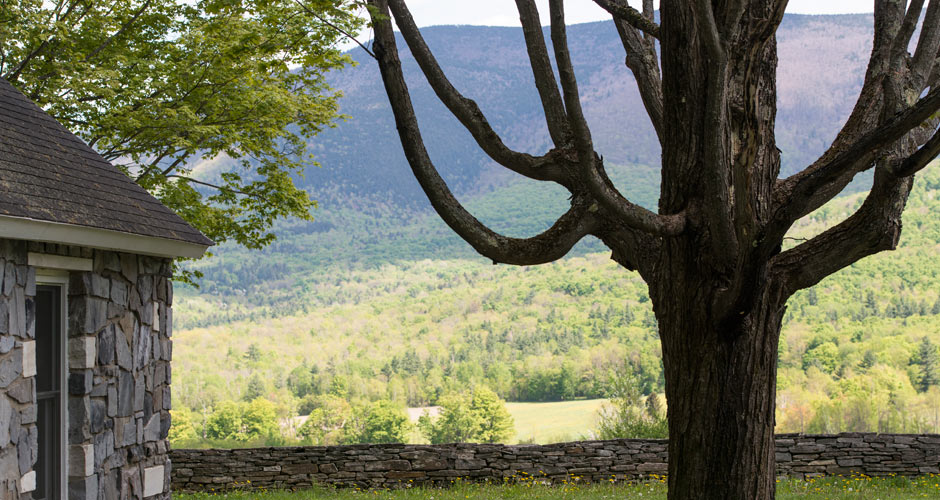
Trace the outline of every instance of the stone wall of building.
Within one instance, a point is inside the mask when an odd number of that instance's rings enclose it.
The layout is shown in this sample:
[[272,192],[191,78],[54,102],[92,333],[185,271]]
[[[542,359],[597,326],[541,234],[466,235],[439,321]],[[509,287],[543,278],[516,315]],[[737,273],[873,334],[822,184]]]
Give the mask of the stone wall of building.
[[[665,440],[612,440],[578,442],[544,445],[493,445],[487,444],[403,445],[399,444],[320,447],[295,447],[230,450],[173,450],[170,454],[173,463],[172,486],[177,491],[215,491],[237,488],[303,488],[315,483],[368,488],[447,484],[459,477],[465,480],[499,482],[525,479],[556,483],[563,481],[619,481],[640,479],[667,472],[667,444]],[[901,435],[847,433],[836,435],[777,435],[777,474],[803,478],[840,474],[863,473],[874,477],[892,474],[911,476],[940,472],[940,435]]]
[[35,294],[35,270],[27,267],[27,249],[25,243],[0,239],[0,498],[31,498],[30,492],[35,489],[35,473],[32,469],[37,457],[38,443],[35,379],[36,367],[32,298]]
[[170,424],[170,404],[172,303],[171,260],[95,250],[93,271],[69,273],[68,301],[69,331],[68,355],[69,425],[68,436],[70,464],[69,499],[85,499],[170,498],[170,469],[167,437]]
[[[37,276],[55,276],[67,291],[67,387],[67,425],[68,495],[71,500],[93,499],[114,500],[170,497],[170,468],[167,437],[169,428],[172,305],[171,260],[92,249],[42,243],[0,240],[0,498],[30,498],[37,480],[34,468],[38,453],[36,386],[35,303]],[[66,263],[52,271],[29,265],[38,256],[40,261]],[[72,264],[92,270],[64,270]]]

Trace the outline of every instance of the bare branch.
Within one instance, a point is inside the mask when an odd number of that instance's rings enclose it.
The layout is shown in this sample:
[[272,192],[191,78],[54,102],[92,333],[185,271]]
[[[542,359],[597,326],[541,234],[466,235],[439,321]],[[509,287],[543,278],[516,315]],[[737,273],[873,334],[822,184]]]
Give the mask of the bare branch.
[[940,46],[940,0],[931,0],[928,5],[919,39],[910,67],[911,86],[918,95],[927,86],[934,83],[928,80],[936,64],[935,59]]
[[212,188],[220,191],[261,199],[263,198],[256,194],[249,193],[236,189],[230,187],[217,185],[209,182],[203,181],[187,176],[175,174],[166,175],[166,178],[176,178],[188,182]]
[[564,184],[566,183],[564,172],[557,168],[549,168],[552,162],[546,157],[539,158],[509,149],[490,125],[475,102],[461,95],[447,79],[420,33],[409,11],[401,0],[389,0],[388,4],[404,39],[437,96],[468,130],[482,149],[496,162],[524,176],[538,180],[551,180]]
[[516,0],[517,8],[519,13],[530,62],[541,101],[550,135],[556,147],[561,148],[569,141],[571,134],[562,100],[559,92],[544,38],[537,8],[533,0]]
[[621,20],[616,20],[615,24],[626,54],[626,65],[632,72],[637,82],[638,88],[646,110],[661,143],[663,138],[663,107],[662,84],[654,41],[651,37],[644,39],[639,30]]
[[[390,20],[373,18],[375,33],[375,51],[386,90],[391,104],[402,145],[413,172],[436,211],[449,226],[480,253],[496,262],[523,265],[531,265],[553,261],[564,256],[574,244],[598,227],[591,203],[582,196],[576,196],[572,201],[572,208],[544,233],[531,238],[522,239],[505,237],[494,232],[471,215],[456,199],[436,170],[425,149],[401,66]],[[387,13],[386,0],[370,0],[370,4],[377,7],[380,13]]]
[[645,16],[635,9],[627,4],[626,0],[593,0],[596,4],[611,14],[615,19],[619,19],[629,23],[632,26],[656,38],[660,38],[660,26],[656,24],[649,18]]
[[785,293],[789,295],[799,290],[812,286],[828,276],[864,257],[886,250],[893,250],[897,246],[901,231],[901,217],[912,183],[912,178],[897,179],[889,171],[886,160],[884,166],[876,169],[874,188],[860,208],[847,219],[812,239],[774,257],[771,262],[771,273],[781,278]]
[[898,114],[879,127],[864,135],[848,148],[822,164],[815,164],[807,169],[784,180],[775,188],[774,197],[775,208],[773,218],[768,230],[768,236],[774,239],[780,239],[793,222],[820,207],[840,192],[851,177],[872,167],[879,150],[903,137],[912,129],[925,122],[940,109],[940,89],[935,89],[909,109]]
[[356,37],[345,30],[337,26],[310,9],[303,3],[299,0],[294,0],[305,12],[319,20],[332,29],[338,32],[348,39],[354,42],[370,56],[374,59],[376,58],[375,54],[366,46],[359,41]]
[[600,171],[600,160],[594,151],[591,135],[581,107],[577,83],[568,49],[562,0],[550,0],[551,34],[563,92],[564,101],[574,136],[581,176],[593,196],[606,208],[623,219],[628,226],[657,234],[668,235],[680,234],[686,224],[684,214],[670,215],[659,215],[632,203],[620,194],[607,179],[602,178]]
[[914,153],[903,161],[893,170],[893,174],[898,177],[908,177],[916,173],[928,165],[940,152],[940,132],[935,132],[931,138],[919,149]]

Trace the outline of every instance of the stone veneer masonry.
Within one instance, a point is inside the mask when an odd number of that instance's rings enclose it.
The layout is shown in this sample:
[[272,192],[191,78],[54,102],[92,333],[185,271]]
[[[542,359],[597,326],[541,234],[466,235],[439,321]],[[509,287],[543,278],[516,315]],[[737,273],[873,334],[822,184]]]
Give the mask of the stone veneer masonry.
[[[172,488],[178,491],[203,491],[239,488],[304,488],[315,483],[369,488],[409,486],[419,484],[446,484],[459,477],[465,480],[499,482],[525,477],[546,482],[633,480],[667,472],[667,442],[663,440],[621,440],[576,442],[547,445],[451,444],[447,445],[406,445],[402,444],[267,448],[232,450],[173,450],[170,454],[173,463]],[[913,476],[940,472],[940,435],[906,435],[845,433],[836,435],[781,434],[776,439],[777,474],[802,478],[839,474],[863,473],[871,476],[900,475]]]
[[32,498],[28,492],[34,486],[37,449],[34,328],[36,269],[27,264],[30,252],[91,260],[93,271],[68,273],[67,297],[67,393],[68,493],[70,500],[94,499],[111,500],[138,498],[168,499],[170,495],[170,468],[167,437],[169,428],[172,303],[171,260],[92,249],[22,241],[0,240],[0,402],[0,498]]

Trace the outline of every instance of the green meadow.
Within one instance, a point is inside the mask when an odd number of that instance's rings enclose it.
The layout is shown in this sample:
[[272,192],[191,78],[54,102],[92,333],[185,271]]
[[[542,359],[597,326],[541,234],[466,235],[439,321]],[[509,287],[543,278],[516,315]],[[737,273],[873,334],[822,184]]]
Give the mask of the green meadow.
[[[523,480],[515,484],[495,485],[463,484],[458,479],[451,487],[442,489],[418,488],[395,490],[373,490],[318,488],[296,492],[274,491],[219,492],[173,495],[177,500],[197,500],[223,498],[234,500],[356,500],[366,498],[401,500],[516,499],[567,499],[590,500],[598,499],[651,500],[665,499],[667,491],[664,478],[655,478],[651,481],[635,484],[624,483],[606,484],[581,484],[575,481],[553,486],[542,485],[536,480]],[[788,479],[778,481],[776,500],[910,500],[928,498],[940,498],[940,477],[929,475],[914,479],[899,477],[873,478],[865,476],[835,477],[803,481]]]

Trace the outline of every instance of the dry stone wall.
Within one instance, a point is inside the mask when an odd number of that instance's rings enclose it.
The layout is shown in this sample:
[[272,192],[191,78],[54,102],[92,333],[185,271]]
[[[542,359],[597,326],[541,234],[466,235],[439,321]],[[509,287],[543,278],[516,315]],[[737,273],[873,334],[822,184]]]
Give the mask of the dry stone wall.
[[27,266],[27,249],[25,243],[0,239],[0,498],[31,498],[31,492],[35,487],[36,476],[33,468],[38,452],[38,437],[35,380],[36,373],[33,306],[32,301],[36,289],[35,270]]
[[[68,478],[64,478],[70,500],[168,499],[170,495],[170,468],[167,437],[170,424],[170,406],[172,303],[171,260],[70,246],[0,239],[0,498],[31,499],[38,482],[35,467],[39,452],[36,370],[52,370],[50,366],[36,366],[36,304],[37,276],[53,276],[64,287],[67,298],[66,350],[67,380],[65,390],[67,450],[61,450],[67,461]],[[29,264],[35,257],[86,264],[84,270],[40,269]]]
[[[179,491],[204,491],[240,488],[303,488],[315,483],[366,488],[445,484],[457,479],[495,482],[529,480],[557,483],[563,481],[619,481],[640,479],[667,472],[667,442],[663,440],[612,440],[539,445],[452,444],[448,445],[363,445],[320,447],[296,447],[229,450],[173,450],[170,455],[173,463],[172,488]],[[777,474],[803,478],[840,474],[862,473],[873,476],[896,475],[913,476],[940,472],[940,435],[902,435],[848,433],[836,435],[812,435],[786,434],[776,436]]]

